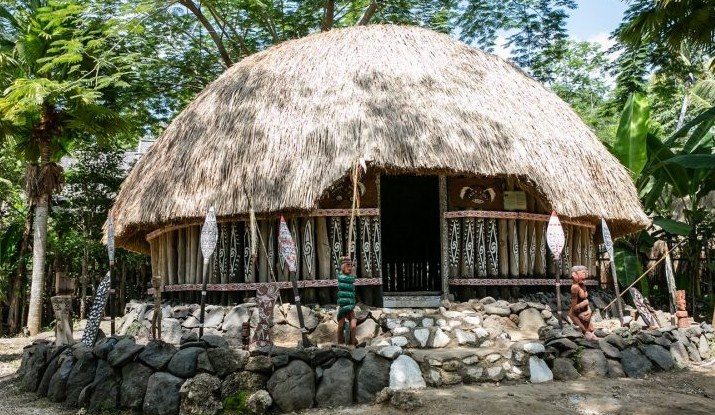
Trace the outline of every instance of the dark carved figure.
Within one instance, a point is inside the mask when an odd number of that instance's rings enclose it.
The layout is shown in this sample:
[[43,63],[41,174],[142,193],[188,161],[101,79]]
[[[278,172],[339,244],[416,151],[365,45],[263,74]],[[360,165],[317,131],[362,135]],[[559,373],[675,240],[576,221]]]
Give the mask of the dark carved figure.
[[357,343],[355,335],[357,323],[354,308],[356,302],[354,282],[356,278],[352,275],[352,262],[350,257],[343,257],[341,261],[341,273],[338,277],[338,303],[339,307],[338,314],[338,331],[337,335],[338,339],[338,344],[345,344],[345,328],[346,320],[349,320],[350,336],[350,345],[356,345]]
[[591,323],[592,313],[589,305],[588,294],[584,282],[588,275],[588,269],[584,266],[578,265],[571,268],[572,285],[570,290],[571,294],[571,305],[569,311],[569,316],[573,322],[581,329],[586,339],[591,340],[596,339],[592,322]]

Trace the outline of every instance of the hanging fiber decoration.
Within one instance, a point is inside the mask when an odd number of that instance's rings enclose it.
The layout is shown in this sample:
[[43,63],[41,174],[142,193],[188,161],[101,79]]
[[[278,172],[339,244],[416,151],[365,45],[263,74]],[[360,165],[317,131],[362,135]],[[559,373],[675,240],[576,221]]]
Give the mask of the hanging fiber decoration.
[[114,234],[113,222],[111,212],[110,213],[107,222],[107,246],[108,254],[110,265],[114,264],[115,249]]
[[250,240],[251,258],[255,263],[258,253],[258,227],[255,212],[251,207],[249,210],[250,235]]

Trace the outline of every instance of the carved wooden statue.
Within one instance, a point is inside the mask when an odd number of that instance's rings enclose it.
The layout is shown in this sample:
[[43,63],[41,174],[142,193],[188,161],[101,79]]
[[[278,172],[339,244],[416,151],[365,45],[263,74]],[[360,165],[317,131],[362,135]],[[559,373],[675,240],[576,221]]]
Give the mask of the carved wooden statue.
[[676,304],[676,322],[678,328],[686,328],[690,327],[690,322],[686,308],[686,294],[685,290],[678,290],[675,292]]
[[72,297],[65,295],[51,297],[51,300],[55,316],[56,323],[55,328],[55,345],[71,345],[74,343],[72,326]]
[[162,277],[160,276],[152,276],[152,286],[154,290],[154,310],[152,318],[151,329],[151,333],[153,338],[159,340],[161,339],[161,331],[162,311],[161,307]]
[[584,337],[589,340],[596,340],[594,332],[593,324],[591,320],[592,316],[592,312],[589,306],[588,294],[584,282],[588,275],[588,269],[584,266],[578,265],[571,268],[572,285],[570,290],[571,294],[571,305],[569,311],[569,316],[573,322],[579,327],[584,334]]

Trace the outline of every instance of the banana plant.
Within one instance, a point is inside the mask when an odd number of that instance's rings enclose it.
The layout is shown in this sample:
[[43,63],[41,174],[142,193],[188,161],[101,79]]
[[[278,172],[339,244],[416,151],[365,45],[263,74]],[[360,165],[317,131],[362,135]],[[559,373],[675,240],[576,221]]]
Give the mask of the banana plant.
[[[623,111],[612,152],[631,173],[645,208],[651,215],[654,223],[660,230],[651,229],[629,237],[616,246],[616,262],[620,284],[629,284],[639,269],[638,253],[647,253],[655,238],[668,234],[687,237],[690,241],[684,251],[692,261],[696,260],[702,243],[699,233],[707,230],[699,224],[709,221],[710,213],[701,202],[710,192],[715,191],[715,155],[712,129],[715,124],[715,107],[707,108],[665,140],[649,129],[650,115],[646,98],[636,93],[629,98]],[[682,206],[683,217],[673,217],[673,207],[677,204]],[[647,295],[648,287],[641,286],[642,291]]]

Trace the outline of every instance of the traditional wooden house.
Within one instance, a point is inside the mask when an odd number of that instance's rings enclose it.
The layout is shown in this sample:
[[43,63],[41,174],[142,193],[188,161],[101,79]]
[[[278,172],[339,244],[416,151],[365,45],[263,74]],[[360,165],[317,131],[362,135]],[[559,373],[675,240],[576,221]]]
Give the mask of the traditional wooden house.
[[[199,291],[203,276],[199,234],[204,215],[214,205],[219,223],[218,247],[208,272],[209,290],[225,292],[222,301],[236,301],[242,293],[273,280],[271,269],[282,288],[290,288],[287,268],[277,253],[277,229],[280,215],[285,217],[299,248],[298,278],[307,301],[328,302],[346,245],[351,213],[356,212],[354,249],[363,302],[392,305],[427,304],[450,292],[462,296],[485,295],[489,286],[503,288],[494,294],[509,295],[507,285],[552,284],[557,272],[566,277],[572,263],[586,264],[595,276],[595,236],[600,217],[606,219],[614,237],[641,229],[649,223],[627,172],[565,102],[514,65],[438,33],[415,27],[370,25],[330,31],[282,43],[242,60],[209,85],[170,125],[124,181],[113,209],[116,243],[125,248],[151,254],[153,274],[162,276],[166,292]],[[562,263],[554,263],[545,245],[545,227],[552,209],[559,213],[567,237]],[[360,211],[351,210],[353,189],[350,172],[361,158],[368,168],[359,180]],[[250,206],[256,213],[259,238],[252,239],[247,223]],[[259,240],[258,258],[251,262],[251,240]]]

